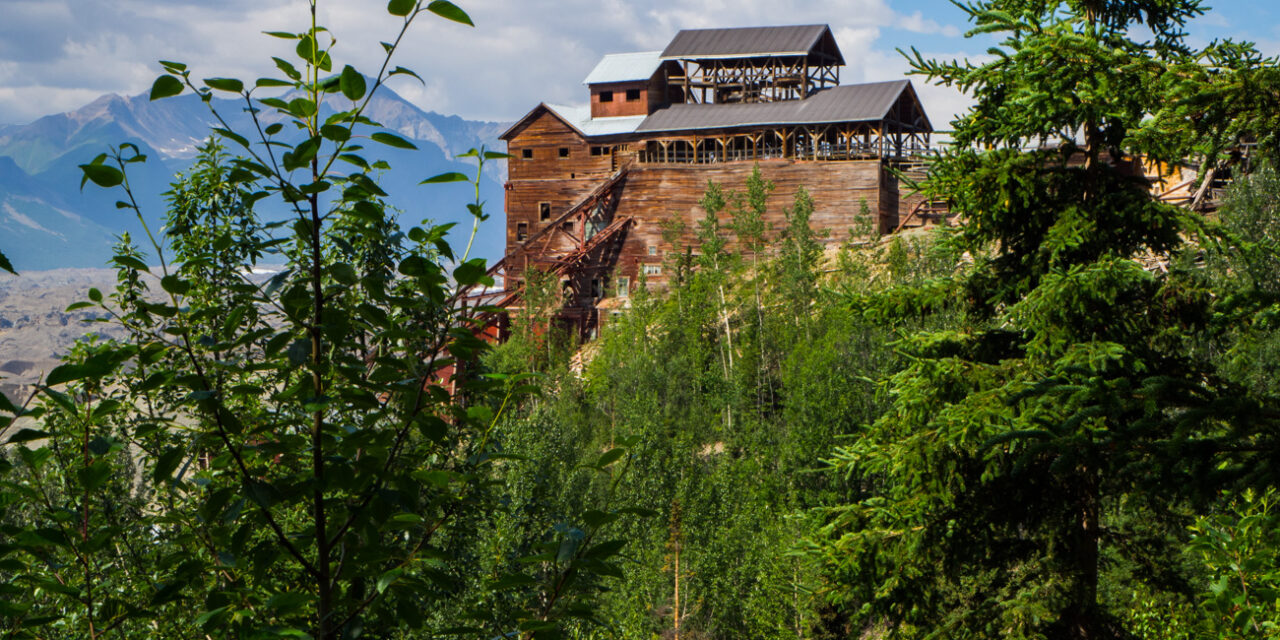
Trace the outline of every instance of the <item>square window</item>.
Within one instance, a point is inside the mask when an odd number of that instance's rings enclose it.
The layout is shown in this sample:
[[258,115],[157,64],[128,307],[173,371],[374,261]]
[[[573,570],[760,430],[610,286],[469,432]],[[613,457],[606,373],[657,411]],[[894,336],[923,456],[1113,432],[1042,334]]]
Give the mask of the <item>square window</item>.
[[658,254],[658,247],[652,245],[648,247],[648,255],[653,256],[657,256]]
[[544,222],[550,220],[551,216],[551,206],[549,202],[539,202],[539,220]]
[[561,147],[558,152],[560,158],[568,158],[570,154],[569,148]]
[[638,101],[640,98],[640,93],[641,93],[639,89],[628,89],[626,92],[626,101]]
[[516,242],[523,242],[527,239],[528,235],[528,223],[522,222],[517,223],[516,238]]
[[662,269],[661,265],[644,265],[644,272],[646,276],[656,276],[662,274]]
[[603,103],[606,102],[613,102],[613,91],[603,91],[599,93],[599,101]]
[[520,152],[523,159],[533,159],[533,149],[524,149]]

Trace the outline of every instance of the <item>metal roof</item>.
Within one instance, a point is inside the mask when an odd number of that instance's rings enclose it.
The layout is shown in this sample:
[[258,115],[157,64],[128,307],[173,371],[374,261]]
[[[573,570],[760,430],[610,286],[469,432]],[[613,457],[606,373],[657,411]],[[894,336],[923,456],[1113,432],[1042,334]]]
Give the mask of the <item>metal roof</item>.
[[585,137],[611,136],[632,133],[645,120],[647,116],[628,116],[592,118],[589,106],[570,106],[541,103],[502,133],[498,139],[507,140],[526,124],[535,118],[545,110]]
[[590,73],[583,82],[588,85],[592,84],[637,81],[645,81],[650,79],[662,63],[661,52],[657,51],[646,52],[626,53],[605,55]]
[[634,132],[641,123],[645,120],[647,116],[624,116],[592,118],[590,106],[568,106],[547,104],[546,107],[571,126],[587,137],[616,135]]
[[845,63],[827,25],[799,25],[791,26],[680,30],[661,54],[662,59],[700,59],[779,55],[808,55],[823,44],[824,36],[830,37],[828,53],[834,56],[841,65]]
[[881,120],[910,86],[909,80],[893,81],[832,87],[817,92],[805,99],[761,103],[700,104],[676,104],[651,114],[635,131],[641,133],[736,128],[746,126],[838,123]]

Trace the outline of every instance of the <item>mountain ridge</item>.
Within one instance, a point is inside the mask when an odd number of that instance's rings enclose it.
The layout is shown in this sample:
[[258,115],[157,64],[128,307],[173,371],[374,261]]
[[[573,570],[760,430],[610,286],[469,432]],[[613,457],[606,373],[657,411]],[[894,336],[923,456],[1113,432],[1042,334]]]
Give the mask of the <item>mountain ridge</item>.
[[[141,223],[114,206],[120,194],[90,186],[76,190],[81,181],[78,166],[125,142],[136,144],[149,161],[130,167],[130,179],[149,225],[157,226],[163,218],[164,197],[173,176],[186,170],[216,121],[198,95],[189,94],[152,102],[145,93],[129,97],[109,92],[75,110],[45,116],[25,125],[0,125],[0,232],[0,248],[19,270],[102,267],[112,244],[120,233],[141,233]],[[422,110],[384,86],[370,103],[365,115],[419,146],[416,152],[380,147],[366,151],[388,160],[394,169],[380,176],[395,208],[413,214],[412,224],[425,217],[437,223],[460,222],[459,228],[471,229],[466,207],[475,192],[452,185],[440,185],[427,192],[416,184],[428,176],[455,170],[474,175],[474,164],[458,161],[457,156],[470,148],[502,146],[497,137],[508,123],[477,121]],[[502,252],[501,216],[494,215],[483,226],[477,245],[481,256],[494,259]],[[237,100],[214,98],[213,104],[235,130],[252,131],[252,120]],[[500,206],[505,169],[501,164],[482,179],[481,198]],[[321,109],[336,110],[351,108],[337,95],[328,95]],[[264,109],[262,120],[274,119],[272,112]],[[69,252],[67,244],[74,241],[81,249]],[[225,145],[234,153],[237,145],[229,142]],[[266,210],[264,216],[280,215]]]

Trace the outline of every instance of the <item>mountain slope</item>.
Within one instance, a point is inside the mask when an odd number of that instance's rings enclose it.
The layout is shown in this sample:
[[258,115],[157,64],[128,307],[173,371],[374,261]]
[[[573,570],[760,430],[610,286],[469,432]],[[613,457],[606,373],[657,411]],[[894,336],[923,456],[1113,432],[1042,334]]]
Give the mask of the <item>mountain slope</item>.
[[[90,185],[79,191],[80,165],[123,142],[135,143],[148,158],[146,164],[130,166],[130,179],[149,225],[157,229],[164,215],[164,194],[174,174],[186,169],[215,120],[198,96],[189,95],[153,102],[144,95],[125,97],[108,94],[75,111],[47,116],[29,124],[0,126],[0,247],[20,270],[59,267],[102,267],[115,236],[125,231],[137,235],[142,228],[131,212],[114,206],[123,194]],[[506,127],[502,123],[477,122],[422,111],[384,86],[365,113],[388,129],[416,142],[418,152],[368,145],[366,155],[386,159],[394,169],[379,176],[393,206],[404,213],[406,223],[418,224],[424,219],[460,223],[454,239],[461,244],[472,225],[465,206],[475,195],[466,185],[418,186],[419,181],[442,172],[459,171],[472,175],[475,165],[454,158],[471,147],[503,148],[496,136]],[[501,212],[505,167],[498,163],[483,179],[480,192],[492,217],[482,228],[477,247],[478,255],[495,260],[502,252]],[[215,98],[214,105],[237,131],[251,131],[252,123],[241,102]],[[324,106],[327,111],[350,107],[331,95]],[[281,206],[262,210],[263,217],[276,218],[287,214]],[[67,252],[68,242],[80,249]]]

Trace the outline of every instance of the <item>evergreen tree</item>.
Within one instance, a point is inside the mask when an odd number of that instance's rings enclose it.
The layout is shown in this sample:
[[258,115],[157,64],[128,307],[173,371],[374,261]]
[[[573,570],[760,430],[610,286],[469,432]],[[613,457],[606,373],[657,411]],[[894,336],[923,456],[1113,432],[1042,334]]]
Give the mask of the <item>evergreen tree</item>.
[[[861,613],[863,624],[885,624],[898,637],[1093,638],[1125,636],[1115,594],[1131,580],[1173,590],[1184,579],[1175,560],[1187,502],[1206,496],[1234,469],[1232,451],[1264,446],[1258,402],[1218,374],[1199,346],[1212,339],[1211,298],[1187,273],[1152,273],[1132,259],[1137,253],[1169,256],[1198,225],[1186,212],[1154,200],[1132,159],[1136,153],[1169,161],[1187,145],[1157,143],[1149,116],[1177,98],[1162,92],[1161,74],[1196,58],[1184,43],[1181,25],[1203,12],[1195,0],[1040,1],[986,0],[965,6],[978,32],[1006,34],[992,61],[979,65],[916,60],[916,72],[972,93],[977,105],[955,122],[955,143],[931,172],[930,192],[947,195],[965,223],[958,240],[976,261],[960,282],[968,305],[965,325],[955,330],[920,333],[902,343],[913,363],[890,380],[894,406],[857,441],[838,450],[831,462],[860,488],[829,522],[827,550],[833,578],[845,587],[834,595]],[[926,286],[900,291],[879,301],[889,309],[914,308],[938,292]],[[1139,25],[1151,31],[1149,42],[1134,40]]]

